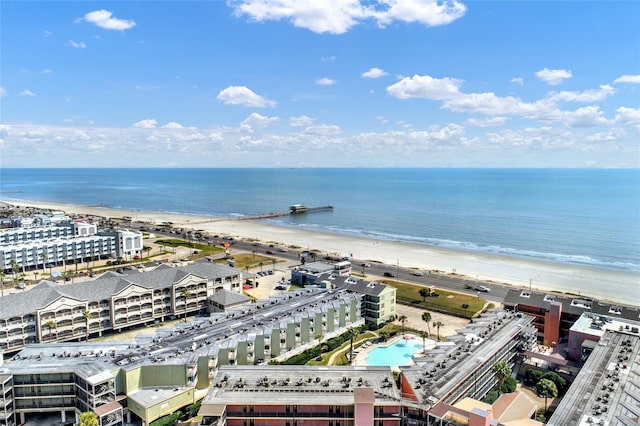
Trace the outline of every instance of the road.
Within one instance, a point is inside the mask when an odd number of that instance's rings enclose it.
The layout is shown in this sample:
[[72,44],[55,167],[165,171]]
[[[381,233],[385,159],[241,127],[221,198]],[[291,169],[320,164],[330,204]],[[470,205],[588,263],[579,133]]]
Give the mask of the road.
[[[395,265],[391,265],[351,258],[353,273],[363,274],[362,264],[369,265],[363,268],[365,276],[376,280],[384,280],[391,282],[396,279],[403,282],[426,286],[433,286],[437,288],[481,296],[487,300],[496,303],[502,303],[507,293],[512,287],[506,284],[485,281],[462,275],[437,273],[424,270],[422,276],[413,275],[418,270],[399,267]],[[206,243],[219,246],[226,242],[232,243],[231,251],[246,252],[256,252],[266,256],[266,250],[274,253],[267,255],[290,261],[299,261],[303,250],[296,250],[283,246],[271,246],[260,242],[239,240],[239,239],[226,240],[222,237],[215,238],[211,237],[199,243]],[[155,231],[157,234],[175,238],[187,238],[186,234],[166,233]],[[476,290],[480,285],[488,288],[490,292],[481,292]],[[317,259],[322,261],[322,255],[318,255]],[[385,271],[393,277],[384,276]],[[348,247],[345,247],[345,252],[348,252]]]

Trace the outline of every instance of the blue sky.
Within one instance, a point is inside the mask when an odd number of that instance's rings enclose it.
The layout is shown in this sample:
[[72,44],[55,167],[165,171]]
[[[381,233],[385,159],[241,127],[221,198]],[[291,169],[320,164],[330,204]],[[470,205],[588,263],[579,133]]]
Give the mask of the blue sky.
[[0,163],[7,167],[640,167],[640,2],[634,1],[501,1],[437,2],[422,0],[339,1],[289,0],[235,0],[231,1],[44,2],[4,1],[0,7],[1,40],[0,83]]

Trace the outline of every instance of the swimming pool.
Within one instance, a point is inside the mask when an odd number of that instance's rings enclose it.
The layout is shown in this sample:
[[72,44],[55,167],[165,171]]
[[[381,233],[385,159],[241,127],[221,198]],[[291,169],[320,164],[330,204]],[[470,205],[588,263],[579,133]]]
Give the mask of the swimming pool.
[[366,358],[366,363],[371,366],[387,366],[391,367],[408,365],[412,364],[412,355],[421,350],[422,350],[423,346],[421,342],[417,340],[409,340],[401,339],[395,343],[388,346],[379,347],[374,349],[369,352]]

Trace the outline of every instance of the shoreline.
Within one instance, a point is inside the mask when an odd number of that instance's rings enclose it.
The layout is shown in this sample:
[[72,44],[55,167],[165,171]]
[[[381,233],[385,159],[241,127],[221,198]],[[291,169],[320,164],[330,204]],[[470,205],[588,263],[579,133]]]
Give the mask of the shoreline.
[[197,215],[143,211],[13,199],[2,199],[0,202],[20,207],[31,207],[54,210],[61,210],[71,214],[118,218],[129,215],[134,221],[155,223],[172,222],[174,227],[202,230],[208,233],[275,243],[328,253],[338,253],[366,261],[439,272],[447,274],[453,273],[484,281],[496,282],[522,288],[571,294],[634,306],[640,295],[640,274],[626,271],[557,263],[548,261],[436,247],[414,243],[375,239],[267,224],[258,221]]

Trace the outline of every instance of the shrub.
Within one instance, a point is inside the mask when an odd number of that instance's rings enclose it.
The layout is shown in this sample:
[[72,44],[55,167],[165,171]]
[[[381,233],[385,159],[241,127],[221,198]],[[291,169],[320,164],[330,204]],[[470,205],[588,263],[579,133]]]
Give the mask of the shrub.
[[558,374],[552,371],[550,371],[543,374],[542,379],[547,379],[551,381],[555,384],[557,389],[559,393],[563,393],[566,388],[566,380]]
[[170,415],[163,417],[152,422],[151,422],[149,426],[173,426],[178,419],[182,416],[182,412],[180,411],[176,411]]
[[530,369],[526,371],[525,381],[526,383],[531,386],[535,386],[540,379],[542,379],[543,375],[545,374],[544,371],[535,369]]
[[510,393],[515,391],[517,386],[517,382],[515,379],[511,377],[506,377],[508,378],[505,378],[501,388],[501,392],[504,393]]
[[499,391],[497,389],[493,389],[488,393],[482,401],[483,402],[488,404],[492,404],[497,400],[500,395]]

